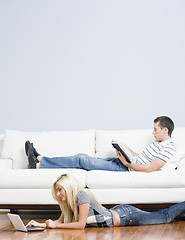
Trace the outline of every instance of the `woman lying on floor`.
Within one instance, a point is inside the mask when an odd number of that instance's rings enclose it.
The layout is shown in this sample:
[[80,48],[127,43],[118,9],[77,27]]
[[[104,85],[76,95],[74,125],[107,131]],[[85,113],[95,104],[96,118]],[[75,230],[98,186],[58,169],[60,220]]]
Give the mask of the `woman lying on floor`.
[[143,211],[130,205],[118,205],[111,209],[107,209],[97,202],[91,193],[87,190],[81,188],[78,182],[75,178],[68,174],[62,174],[56,181],[53,185],[52,189],[53,197],[59,204],[62,212],[60,217],[57,221],[48,220],[43,223],[35,222],[37,221],[31,220],[26,226],[32,226],[48,228],[69,228],[82,229],[86,226],[103,227],[131,226],[142,225],[169,223],[176,217],[181,217],[185,212],[185,201],[174,205],[168,208],[157,211],[151,212]]

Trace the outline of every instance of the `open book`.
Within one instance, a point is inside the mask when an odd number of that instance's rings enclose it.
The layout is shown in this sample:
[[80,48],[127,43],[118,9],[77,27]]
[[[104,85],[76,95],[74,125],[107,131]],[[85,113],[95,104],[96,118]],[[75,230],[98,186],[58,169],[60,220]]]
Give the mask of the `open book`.
[[113,140],[112,139],[112,144],[114,148],[121,152],[124,157],[125,157],[127,162],[131,163],[131,159],[134,157],[132,155],[124,145],[117,141]]

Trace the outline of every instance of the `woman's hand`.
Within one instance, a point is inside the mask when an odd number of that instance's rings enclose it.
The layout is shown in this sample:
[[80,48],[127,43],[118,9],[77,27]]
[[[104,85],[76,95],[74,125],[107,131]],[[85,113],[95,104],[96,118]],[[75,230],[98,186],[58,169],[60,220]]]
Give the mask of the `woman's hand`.
[[46,223],[41,223],[34,221],[36,220],[31,220],[26,226],[26,227],[30,227],[34,226],[35,227],[39,227],[46,228]]
[[46,227],[47,228],[56,228],[56,224],[57,226],[56,221],[51,221],[53,220],[49,219],[45,221]]

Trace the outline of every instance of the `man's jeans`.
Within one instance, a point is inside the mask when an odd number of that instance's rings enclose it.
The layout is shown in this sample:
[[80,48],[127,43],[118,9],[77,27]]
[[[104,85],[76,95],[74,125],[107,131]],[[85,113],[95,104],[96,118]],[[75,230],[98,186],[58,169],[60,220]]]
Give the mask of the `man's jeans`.
[[120,158],[104,158],[106,159],[92,157],[85,154],[78,154],[74,156],[64,157],[53,157],[55,158],[42,157],[41,169],[42,168],[73,168],[89,170],[98,170],[117,171],[128,171],[128,168],[122,164],[122,162],[118,159]]
[[114,210],[119,214],[121,222],[121,226],[128,226],[147,225],[156,224],[169,223],[175,218],[184,214],[185,212],[185,201],[181,203],[178,203],[168,208],[157,211],[151,212],[143,211],[130,205],[119,205],[112,208]]

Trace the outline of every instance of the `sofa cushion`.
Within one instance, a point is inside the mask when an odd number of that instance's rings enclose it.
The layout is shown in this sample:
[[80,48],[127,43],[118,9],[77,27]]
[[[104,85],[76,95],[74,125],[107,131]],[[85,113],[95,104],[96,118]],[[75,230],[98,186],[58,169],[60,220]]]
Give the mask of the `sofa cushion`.
[[[12,205],[9,207],[16,204],[26,206],[25,209],[29,208],[28,207],[28,205],[41,205],[37,208],[40,209],[40,206],[47,204],[57,205],[58,204],[56,200],[55,201],[52,195],[51,189],[0,189],[0,204],[6,205],[8,204]],[[18,209],[20,208],[18,207],[17,207]]]
[[[155,203],[156,204],[171,203],[183,202],[184,200],[184,196],[185,188],[133,188],[135,189],[128,188],[110,189],[106,188],[108,189],[91,189],[91,191],[98,201],[102,204],[150,204],[154,205],[154,210],[156,207]],[[131,238],[127,238],[125,239],[129,239]]]
[[66,173],[70,173],[72,175],[78,180],[82,187],[86,187],[86,172],[85,170],[77,169],[14,169],[12,170],[0,171],[0,189],[51,189],[52,185],[59,176]]
[[2,158],[9,158],[13,159],[13,168],[16,169],[23,168],[27,168],[28,162],[24,149],[25,143],[28,140],[33,143],[38,152],[43,155],[50,157],[54,157],[67,156],[76,154],[81,153],[85,153],[94,156],[95,150],[95,130],[77,131],[62,131],[52,132],[54,131],[48,132],[27,132],[10,130],[6,130],[5,133],[4,142],[2,152]]
[[158,171],[149,173],[137,172],[120,172],[106,171],[95,170],[87,172],[86,184],[88,188],[95,189],[102,189],[111,188],[109,189],[118,188],[184,188],[185,186],[185,182],[184,171],[176,170],[162,171]]

